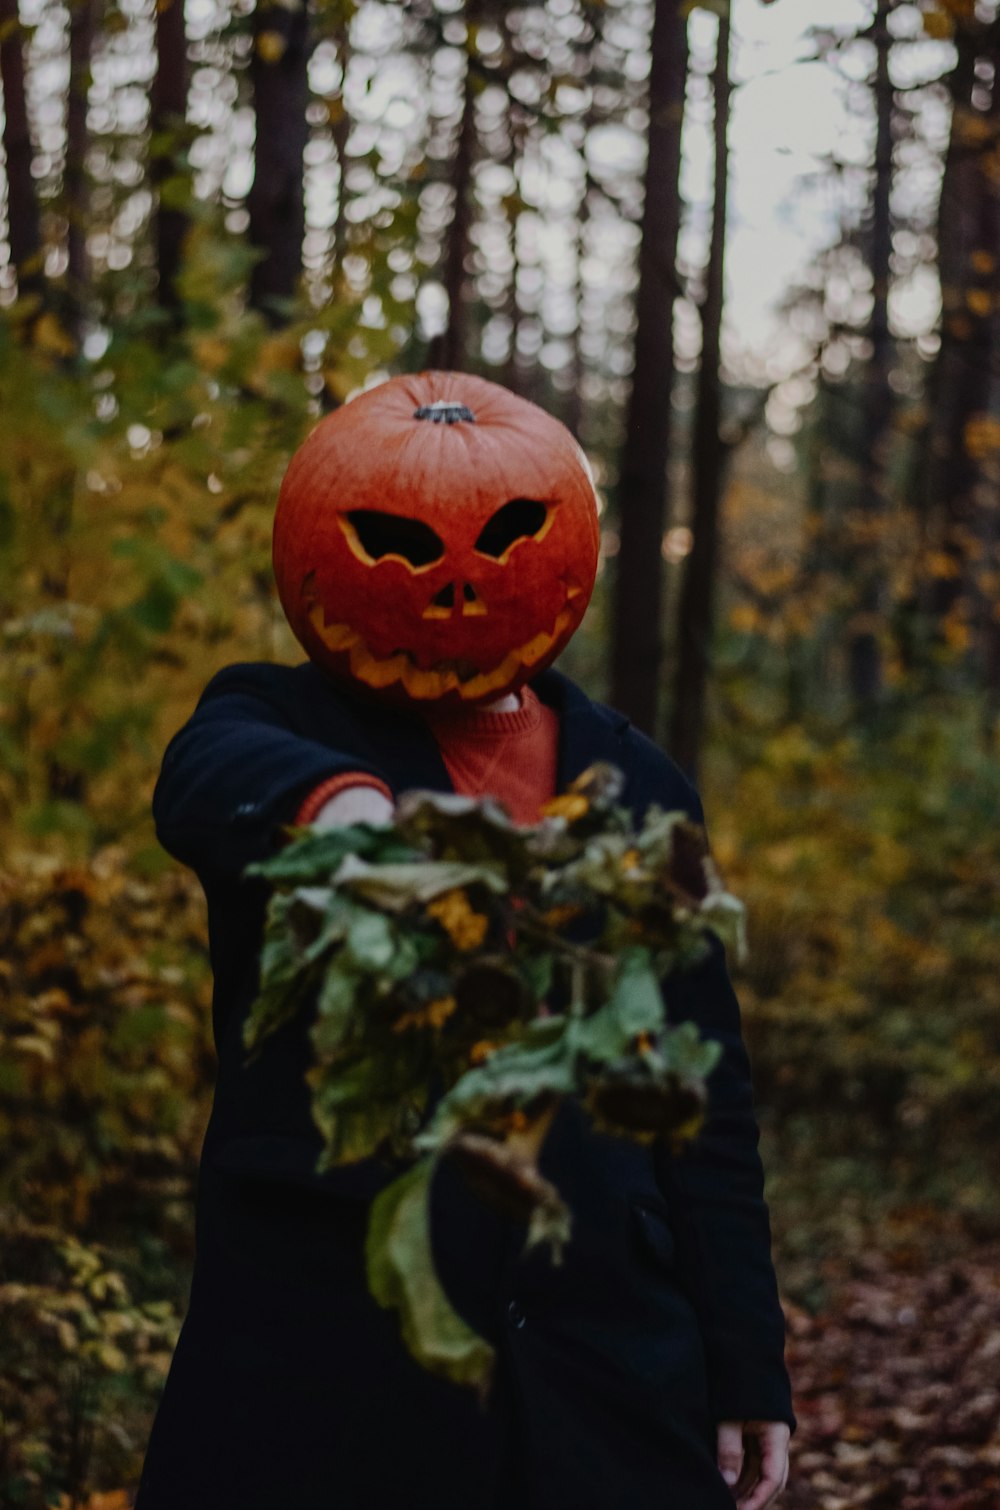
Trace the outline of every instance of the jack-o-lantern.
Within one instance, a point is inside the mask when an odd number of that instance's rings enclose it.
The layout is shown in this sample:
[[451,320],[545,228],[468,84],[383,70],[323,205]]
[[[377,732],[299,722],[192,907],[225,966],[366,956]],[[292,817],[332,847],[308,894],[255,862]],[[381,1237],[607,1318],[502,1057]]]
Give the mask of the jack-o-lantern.
[[598,521],[594,486],[585,457],[567,429],[544,411],[496,384],[463,374],[427,372],[388,381],[356,398],[321,421],[292,459],[283,482],[274,524],[273,565],[283,608],[299,641],[314,661],[385,696],[440,703],[479,703],[511,693],[551,662],[578,628],[592,591],[598,558]]

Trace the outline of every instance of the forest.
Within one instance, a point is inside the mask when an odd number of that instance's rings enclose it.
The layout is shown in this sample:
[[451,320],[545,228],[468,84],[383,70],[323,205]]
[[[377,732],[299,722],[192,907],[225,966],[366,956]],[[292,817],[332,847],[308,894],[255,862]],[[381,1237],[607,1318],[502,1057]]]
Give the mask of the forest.
[[275,498],[290,455],[320,417],[391,375],[431,368],[465,370],[500,382],[561,418],[586,448],[601,495],[601,562],[595,601],[561,665],[592,694],[624,712],[698,779],[717,865],[748,911],[749,955],[734,973],[751,1061],[799,1424],[783,1506],[987,1510],[1000,1501],[1000,1202],[1000,914],[1000,5],[990,0],[613,0],[0,0],[0,1144],[0,1507],[126,1510],[188,1295],[196,1165],[212,1096],[211,980],[201,888],[156,843],[149,803],[164,748],[216,670],[235,661],[302,659],[275,597],[270,550]]

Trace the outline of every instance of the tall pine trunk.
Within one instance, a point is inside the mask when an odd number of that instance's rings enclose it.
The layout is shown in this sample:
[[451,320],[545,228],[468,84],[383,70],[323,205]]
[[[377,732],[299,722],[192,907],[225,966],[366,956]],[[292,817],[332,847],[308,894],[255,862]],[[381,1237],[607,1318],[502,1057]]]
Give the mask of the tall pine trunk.
[[[152,167],[154,183],[161,194],[164,184],[174,175],[176,153],[186,116],[188,71],[184,0],[157,0],[155,43],[157,68],[152,90],[151,109],[151,130],[157,145]],[[176,284],[188,219],[178,206],[163,203],[159,196],[156,210],[155,239],[158,274],[157,296],[160,306],[176,316],[181,302]]]
[[248,198],[251,243],[264,254],[251,273],[250,303],[276,324],[284,318],[281,303],[294,297],[302,269],[302,249],[305,229],[303,159],[308,137],[307,108],[308,88],[309,21],[305,0],[294,0],[291,5],[260,0],[254,15],[254,46],[250,68],[256,119],[255,167],[253,183]]
[[89,209],[87,116],[93,42],[93,0],[74,0],[70,12],[70,35],[69,39],[70,73],[67,103],[66,156],[63,194],[67,219],[67,263],[65,316],[78,339],[86,305],[88,286],[88,261],[86,243]]
[[19,19],[17,0],[0,0],[0,79],[3,89],[4,120],[3,139],[7,175],[9,237],[12,261],[18,274],[18,294],[23,298],[40,292],[43,286],[41,233],[38,203],[31,171],[33,153],[26,104],[24,45]]
[[888,450],[893,413],[891,388],[892,342],[889,324],[889,296],[892,248],[891,197],[893,182],[893,135],[894,101],[890,73],[891,35],[888,22],[895,0],[878,0],[871,33],[876,50],[875,96],[876,132],[870,261],[873,289],[873,306],[869,329],[871,352],[865,375],[865,404],[862,465],[863,475],[856,543],[851,562],[857,593],[857,613],[848,643],[849,684],[856,707],[861,713],[876,707],[883,691],[883,661],[880,638],[885,618],[887,589],[884,544],[879,527],[885,516],[887,499]]
[[728,7],[720,16],[713,78],[715,171],[713,210],[705,293],[701,309],[702,347],[698,379],[692,462],[693,491],[692,548],[686,561],[678,617],[678,665],[670,738],[671,754],[695,778],[704,737],[720,535],[719,521],[725,462],[720,432],[722,387],[720,370],[729,167],[728,134],[732,85],[729,78],[730,22]]
[[[941,641],[959,653],[968,674],[988,687],[994,702],[1000,694],[1000,627],[995,616],[996,580],[999,570],[996,518],[1000,481],[1000,195],[994,167],[1000,142],[1000,39],[995,28],[970,19],[956,29],[957,62],[949,80],[953,104],[953,119],[942,184],[938,232],[942,298],[941,344],[930,386],[928,505],[933,518],[934,571],[924,596]],[[987,73],[992,80],[989,107],[984,112],[978,99]]]
[[[476,114],[477,80],[472,53],[473,43],[470,37],[470,49],[463,90],[462,110],[452,167],[451,177],[454,193],[454,207],[447,239],[443,271],[443,281],[448,303],[447,325],[434,345],[432,364],[446,370],[461,370],[467,359],[468,308],[465,293],[465,275],[473,216],[472,179],[477,145]],[[469,3],[468,18],[471,28],[478,14],[475,5]]]
[[652,734],[657,722],[662,654],[662,544],[667,514],[667,478],[671,439],[671,396],[674,376],[673,307],[677,293],[676,256],[680,216],[679,177],[688,56],[687,29],[688,5],[682,0],[661,0],[654,6],[649,93],[648,155],[645,173],[633,372],[619,476],[620,546],[616,562],[611,659],[611,700],[640,728]]

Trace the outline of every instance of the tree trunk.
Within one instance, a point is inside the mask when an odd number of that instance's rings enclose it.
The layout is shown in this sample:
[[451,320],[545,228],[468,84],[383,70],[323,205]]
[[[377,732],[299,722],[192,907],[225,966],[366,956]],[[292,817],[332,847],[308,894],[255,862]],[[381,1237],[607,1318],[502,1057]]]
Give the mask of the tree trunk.
[[893,180],[893,136],[894,100],[889,68],[892,40],[888,22],[895,0],[879,0],[871,32],[877,57],[874,93],[877,121],[870,263],[873,285],[873,305],[869,334],[872,349],[865,376],[866,395],[862,460],[863,476],[856,544],[852,554],[852,575],[858,587],[857,612],[848,647],[849,686],[856,706],[861,713],[876,707],[883,690],[883,670],[880,637],[886,611],[886,584],[883,541],[879,526],[886,514],[887,454],[893,411],[890,381],[892,350],[888,311],[892,248],[891,199]]
[[[505,162],[511,174],[514,187],[505,209],[511,266],[506,305],[506,309],[510,324],[509,344],[503,379],[505,385],[515,392],[521,393],[521,374],[518,353],[518,343],[521,319],[521,311],[517,285],[520,266],[518,239],[519,205],[518,193],[520,164],[522,160],[527,131],[516,103],[508,93],[507,114],[508,148]],[[508,50],[512,50],[509,30],[505,25]]]
[[[995,613],[998,562],[995,517],[1000,484],[1000,392],[997,369],[1000,358],[1000,191],[993,168],[1000,139],[1000,48],[996,28],[968,20],[955,31],[958,60],[949,80],[953,103],[953,119],[942,184],[939,218],[939,260],[942,289],[941,345],[931,380],[928,473],[929,507],[934,516],[932,572],[923,597],[937,628],[937,639],[963,655],[967,669],[995,691],[1000,690],[1000,660]],[[984,112],[973,98],[984,87],[976,66],[985,64],[993,77],[991,106]]]
[[[451,177],[454,188],[454,209],[447,242],[443,279],[448,301],[448,318],[445,330],[435,342],[431,364],[444,370],[461,370],[467,359],[468,306],[465,297],[465,267],[468,255],[473,214],[472,179],[477,140],[475,115],[476,110],[477,82],[471,50],[464,84],[462,112]],[[470,27],[474,19],[470,13]]]
[[3,88],[4,119],[3,142],[5,154],[8,195],[8,220],[12,262],[17,270],[19,297],[40,293],[43,286],[41,233],[38,204],[31,172],[33,151],[27,114],[23,39],[19,21],[17,0],[0,0],[0,78]]
[[[157,190],[174,174],[178,139],[185,123],[188,85],[188,71],[184,0],[157,0],[155,42],[157,65],[151,100],[151,130],[157,144],[152,166],[152,177]],[[155,216],[155,237],[158,275],[157,296],[160,306],[176,317],[181,303],[176,285],[188,219],[182,209],[158,201]]]
[[586,382],[587,366],[583,350],[584,342],[583,315],[585,290],[582,270],[587,251],[587,234],[590,218],[590,187],[588,175],[584,173],[581,192],[576,214],[575,281],[576,322],[572,335],[572,385],[567,395],[565,422],[576,438],[583,444],[586,408],[583,390]]
[[[338,288],[342,275],[342,263],[348,247],[347,190],[346,179],[348,168],[347,148],[351,130],[351,120],[348,112],[342,83],[338,114],[331,129],[339,176],[335,217],[331,240],[334,285]],[[349,64],[349,38],[346,29],[339,45],[342,61],[342,76],[345,83]]]
[[89,200],[87,166],[87,115],[93,41],[93,0],[75,0],[70,11],[70,73],[67,103],[66,156],[64,179],[64,200],[68,226],[65,316],[75,337],[79,339],[88,286],[88,265],[86,239],[89,216]]
[[693,481],[692,548],[687,559],[679,607],[678,634],[679,659],[670,740],[671,754],[692,777],[696,778],[704,732],[719,547],[719,521],[725,454],[720,435],[722,385],[720,368],[729,167],[728,137],[731,91],[729,72],[730,22],[728,9],[720,15],[713,82],[714,108],[715,186],[705,295],[701,310],[702,348],[698,378],[692,464]]
[[657,718],[662,648],[662,543],[667,511],[667,477],[671,432],[671,395],[674,372],[672,309],[677,292],[676,255],[680,216],[679,177],[687,66],[687,5],[681,0],[661,0],[655,5],[651,44],[648,153],[645,174],[636,316],[635,354],[619,480],[620,543],[614,583],[611,700],[641,729],[653,733]]
[[294,296],[301,273],[304,220],[303,156],[308,137],[307,124],[309,24],[305,0],[298,0],[293,7],[260,0],[254,15],[254,46],[250,68],[256,117],[255,175],[248,199],[251,243],[265,254],[253,269],[250,282],[250,303],[276,325],[285,317],[280,305]]

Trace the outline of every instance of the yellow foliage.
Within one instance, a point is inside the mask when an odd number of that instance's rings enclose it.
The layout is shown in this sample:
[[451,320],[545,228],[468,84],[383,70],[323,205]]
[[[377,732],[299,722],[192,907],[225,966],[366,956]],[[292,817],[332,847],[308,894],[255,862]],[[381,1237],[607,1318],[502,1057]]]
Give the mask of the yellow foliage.
[[964,146],[982,145],[994,138],[996,128],[991,119],[979,112],[966,107],[956,108],[953,128],[956,139]]
[[989,291],[982,289],[972,289],[967,292],[966,300],[968,307],[977,317],[984,318],[990,315],[994,307],[994,299]]
[[[982,821],[995,804],[998,781],[984,758],[976,775],[974,745],[946,711],[921,721],[888,751],[844,740],[827,746],[792,727],[762,747],[759,763],[721,777],[715,827],[714,850],[724,862],[728,882],[747,902],[750,952],[737,977],[760,1097],[778,1116],[809,1117],[811,1105],[828,1105],[833,1084],[871,1085],[876,1115],[887,1083],[902,1105],[919,1103],[936,1140],[955,1140],[960,1115],[971,1116],[982,1074],[996,1071],[981,1045],[1000,1007],[1000,981],[990,956],[992,898],[1000,884],[1000,848],[994,824]],[[843,1127],[845,1152],[864,1106],[863,1095]],[[970,769],[956,769],[959,749],[964,749]],[[897,1160],[902,1147],[897,1130],[891,1134]]]
[[438,1030],[457,1008],[457,1003],[454,997],[448,996],[429,1002],[425,1007],[404,1012],[392,1024],[393,1033],[428,1027]]
[[40,316],[33,328],[33,340],[37,348],[44,353],[58,357],[66,358],[74,356],[77,350],[76,343],[52,312],[48,311]]
[[923,17],[923,26],[927,35],[936,40],[950,40],[954,30],[954,21],[947,11],[935,8],[924,12]]
[[949,613],[943,620],[941,626],[946,643],[951,650],[957,652],[965,652],[971,644],[971,631],[969,625],[959,614]]
[[230,345],[218,334],[211,334],[196,339],[193,343],[194,354],[199,365],[206,372],[218,374],[230,359]]
[[971,22],[975,20],[977,7],[976,0],[937,0],[955,20],[962,22]]
[[754,605],[746,602],[734,604],[729,612],[729,622],[731,627],[738,632],[747,634],[757,632],[761,625],[761,616]]
[[264,341],[259,347],[251,379],[252,385],[256,391],[266,391],[268,377],[280,372],[297,372],[301,365],[301,352],[297,336],[285,332],[281,332]]
[[550,928],[557,929],[561,928],[579,916],[580,908],[571,905],[563,904],[547,909],[542,916],[545,925]]
[[961,571],[955,556],[943,550],[933,550],[926,553],[924,560],[925,569],[933,577],[940,579],[956,578]]
[[579,793],[566,793],[556,797],[544,805],[541,810],[543,817],[562,818],[569,822],[573,822],[586,815],[589,810],[589,803],[587,798]]
[[265,30],[258,33],[255,45],[257,54],[265,63],[273,65],[279,62],[287,49],[287,41],[281,33],[273,30]]
[[444,893],[426,906],[427,913],[442,925],[457,949],[466,952],[479,948],[485,937],[488,926],[488,918],[473,909],[464,890],[456,889]]
[[970,456],[977,460],[982,460],[1000,450],[1000,420],[986,413],[979,413],[971,415],[966,423],[964,433],[964,442]]
[[60,1496],[57,1502],[57,1510],[129,1510],[133,1502],[133,1496],[130,1491],[122,1489],[108,1492],[95,1492],[82,1502],[78,1499],[74,1503],[64,1494]]

